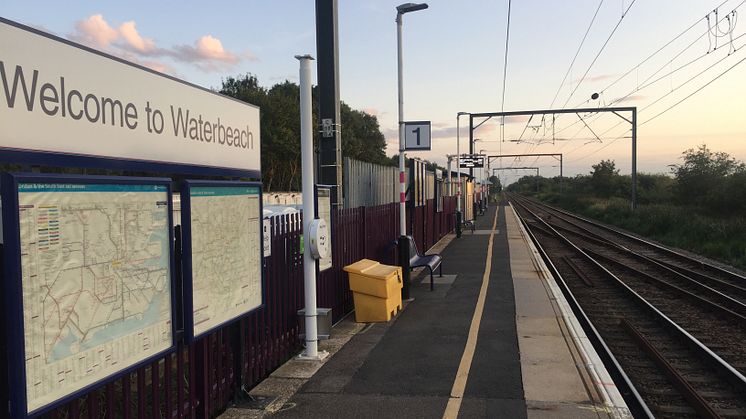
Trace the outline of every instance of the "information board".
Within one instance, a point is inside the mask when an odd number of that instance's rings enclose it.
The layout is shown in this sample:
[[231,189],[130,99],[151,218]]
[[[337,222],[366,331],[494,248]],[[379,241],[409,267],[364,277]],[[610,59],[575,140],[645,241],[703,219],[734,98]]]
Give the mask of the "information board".
[[187,316],[187,339],[194,339],[261,306],[263,302],[262,271],[261,267],[262,249],[261,185],[257,183],[235,182],[207,182],[187,181],[181,197],[187,197],[187,203],[182,199],[182,228],[184,232],[184,262],[185,312]]
[[[170,192],[167,184],[134,184],[118,178],[99,179],[94,184],[88,178],[67,179],[23,176],[17,180],[6,180],[3,186],[14,185],[12,201],[18,200],[15,220],[6,220],[5,243],[19,249],[6,249],[6,256],[20,252],[20,305],[23,329],[22,349],[12,343],[12,350],[20,351],[25,362],[15,366],[23,369],[25,396],[25,413],[31,413],[150,358],[160,355],[174,346],[172,301]],[[18,289],[17,278],[7,278],[5,292],[16,293]]]
[[462,155],[460,158],[460,168],[484,168],[484,155],[473,154],[475,155]]

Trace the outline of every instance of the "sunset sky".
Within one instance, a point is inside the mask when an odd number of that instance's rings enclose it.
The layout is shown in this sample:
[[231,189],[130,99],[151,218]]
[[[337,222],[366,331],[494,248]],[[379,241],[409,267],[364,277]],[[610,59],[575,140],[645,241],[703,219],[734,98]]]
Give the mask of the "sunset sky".
[[[512,2],[504,105],[503,79],[508,1],[432,0],[429,9],[404,16],[405,118],[433,121],[433,151],[409,154],[445,164],[445,154],[456,154],[456,115],[458,111],[483,112],[602,106],[614,105],[638,107],[638,169],[643,172],[667,172],[669,164],[680,163],[681,151],[705,143],[712,149],[746,161],[746,64],[741,64],[746,55],[746,21],[738,22],[738,13],[746,10],[743,0],[573,0],[569,1],[527,0]],[[310,0],[262,1],[133,1],[121,2],[5,0],[0,4],[1,16],[110,53],[206,87],[219,87],[223,78],[251,72],[266,87],[285,80],[298,81],[298,64],[293,55],[308,53],[316,56],[314,2]],[[374,0],[340,0],[339,7],[341,99],[351,106],[376,115],[389,144],[388,155],[397,153],[396,51],[395,6],[402,1]],[[613,115],[569,115],[556,118],[516,118],[506,121],[502,140],[499,120],[488,121],[475,132],[476,149],[492,153],[564,153],[566,175],[590,172],[590,165],[602,159],[614,159],[623,174],[630,171],[629,125]],[[541,166],[541,175],[554,176],[559,171],[554,160],[525,158],[520,161],[506,159],[494,166]],[[468,149],[468,117],[461,117],[462,152]],[[570,64],[597,10],[598,14],[569,73]],[[503,171],[504,182],[516,179]],[[601,94],[598,100],[590,100],[592,92]],[[683,100],[680,104],[656,117],[662,111]],[[707,84],[700,92],[684,99]]]

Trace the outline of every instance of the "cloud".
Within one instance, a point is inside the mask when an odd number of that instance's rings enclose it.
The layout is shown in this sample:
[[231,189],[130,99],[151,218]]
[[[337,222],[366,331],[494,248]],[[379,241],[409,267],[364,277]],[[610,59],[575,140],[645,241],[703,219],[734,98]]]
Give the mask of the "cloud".
[[220,40],[210,35],[206,35],[199,38],[193,45],[183,45],[175,46],[169,55],[178,60],[187,63],[192,63],[205,70],[214,70],[233,66],[238,63],[241,59],[238,55],[225,50]]
[[224,48],[221,40],[213,35],[203,35],[191,44],[175,45],[171,47],[159,47],[154,39],[143,36],[139,33],[135,21],[127,21],[115,28],[107,22],[101,14],[96,14],[76,22],[74,32],[68,35],[69,39],[112,54],[161,72],[175,73],[174,67],[156,58],[164,58],[194,66],[206,72],[231,69],[244,60],[256,61],[258,57],[247,51],[238,53],[229,51]]
[[120,37],[119,32],[107,23],[101,14],[96,14],[75,23],[75,32],[67,37],[75,41],[95,48],[106,48]]
[[616,100],[614,101],[620,103],[624,102],[628,102],[644,100],[648,97],[644,95],[628,95],[630,96],[623,97]]
[[140,64],[155,71],[163,73],[170,74],[175,76],[178,75],[175,68],[165,63],[153,60],[143,61],[138,64]]
[[363,108],[362,111],[367,114],[372,116],[379,117],[381,116],[381,112],[378,109],[369,107],[367,108]]
[[586,82],[598,82],[606,80],[613,78],[617,76],[616,74],[599,74],[601,75],[591,76],[587,76],[583,79],[579,78],[572,81],[571,83],[575,84],[576,83],[580,83],[581,81]]
[[129,21],[121,24],[119,28],[119,33],[125,42],[125,46],[141,54],[151,54],[156,51],[155,42],[149,38],[143,38],[138,32],[136,28],[136,23],[133,21]]

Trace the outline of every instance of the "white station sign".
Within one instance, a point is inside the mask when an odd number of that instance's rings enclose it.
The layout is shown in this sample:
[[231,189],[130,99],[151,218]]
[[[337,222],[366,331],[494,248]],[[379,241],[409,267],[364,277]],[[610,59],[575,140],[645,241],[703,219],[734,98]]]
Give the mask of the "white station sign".
[[404,127],[405,149],[408,150],[431,150],[431,121],[411,121],[409,122],[404,122]]
[[70,42],[0,18],[0,148],[24,151],[50,152],[155,162],[260,171],[260,117],[259,108]]

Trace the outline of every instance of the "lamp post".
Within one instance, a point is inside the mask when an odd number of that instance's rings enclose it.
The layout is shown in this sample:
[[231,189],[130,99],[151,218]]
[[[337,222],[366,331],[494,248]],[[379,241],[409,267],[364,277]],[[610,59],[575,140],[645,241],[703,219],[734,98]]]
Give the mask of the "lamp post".
[[407,238],[406,223],[406,205],[405,162],[404,153],[405,149],[404,136],[403,88],[402,28],[402,16],[406,13],[423,10],[429,7],[426,3],[405,3],[396,7],[397,11],[396,23],[397,25],[397,53],[398,75],[398,98],[399,160],[400,182],[400,230],[399,249],[400,263],[403,273],[402,299],[407,300],[410,298],[409,293],[409,243]]
[[457,198],[456,221],[456,234],[457,238],[461,236],[462,219],[461,204],[462,196],[460,170],[461,169],[460,164],[460,116],[469,114],[466,112],[458,112],[457,115],[457,185]]

